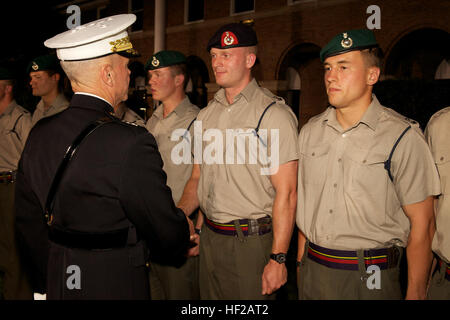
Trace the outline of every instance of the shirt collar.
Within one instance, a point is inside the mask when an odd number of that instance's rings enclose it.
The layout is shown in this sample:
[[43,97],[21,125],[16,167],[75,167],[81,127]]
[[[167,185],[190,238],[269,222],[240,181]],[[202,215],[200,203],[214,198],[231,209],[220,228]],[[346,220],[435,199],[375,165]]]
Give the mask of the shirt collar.
[[374,94],[372,94],[372,101],[363,116],[360,122],[365,124],[375,132],[376,128],[380,115],[382,111],[382,107],[378,100]]
[[[351,128],[357,127],[360,123],[364,123],[366,125],[371,129],[375,131],[382,108],[383,108],[374,94],[372,94],[372,100],[368,108],[359,122]],[[333,107],[329,107],[328,112],[323,120],[326,121],[328,125],[340,131],[342,128],[337,120],[336,115],[336,109]]]
[[4,111],[0,116],[1,117],[5,116],[10,115],[17,104],[15,100],[12,100],[10,104],[8,105]]
[[[247,85],[239,94],[235,96],[233,103],[239,100],[241,98],[239,97],[244,97],[247,102],[253,101],[252,100],[252,98],[255,92],[259,86],[256,80],[253,78]],[[229,105],[226,98],[225,91],[222,87],[215,95],[214,98],[219,102],[227,106]]]
[[[188,108],[191,104],[190,100],[189,99],[187,95],[178,105],[168,116],[170,116],[170,114],[175,113],[178,117],[182,117],[188,112],[189,108]],[[160,104],[154,112],[154,114],[157,118],[162,119],[163,119],[163,113],[164,111],[163,104]]]

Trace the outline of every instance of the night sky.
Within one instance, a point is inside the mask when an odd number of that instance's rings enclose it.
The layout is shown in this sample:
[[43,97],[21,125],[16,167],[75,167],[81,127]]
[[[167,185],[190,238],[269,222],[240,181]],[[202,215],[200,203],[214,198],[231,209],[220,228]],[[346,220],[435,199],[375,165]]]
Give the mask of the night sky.
[[11,61],[19,62],[23,60],[27,60],[41,54],[45,54],[49,52],[43,44],[45,40],[66,29],[64,16],[59,16],[52,8],[56,4],[64,2],[60,1],[35,1],[31,2],[25,1],[8,1],[7,6],[2,3],[0,24],[3,36],[2,41],[0,57],[0,62]]

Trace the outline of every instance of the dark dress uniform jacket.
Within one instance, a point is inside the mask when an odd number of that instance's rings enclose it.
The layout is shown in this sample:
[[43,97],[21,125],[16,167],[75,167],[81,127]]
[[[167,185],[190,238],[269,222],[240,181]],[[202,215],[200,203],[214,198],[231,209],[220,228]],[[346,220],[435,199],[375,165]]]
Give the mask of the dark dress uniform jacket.
[[[42,120],[32,129],[19,164],[16,189],[16,227],[24,258],[28,263],[36,291],[45,291],[47,284],[47,299],[145,299],[149,297],[148,278],[146,263],[146,254],[148,245],[151,259],[161,263],[175,264],[182,260],[189,243],[189,229],[183,212],[175,207],[170,190],[166,183],[166,176],[162,168],[163,164],[154,138],[146,129],[118,121],[110,115],[113,110],[108,103],[95,97],[81,94],[75,94],[68,109],[52,117]],[[76,241],[68,244],[53,240],[44,217],[44,208],[51,183],[68,147],[89,123],[105,116],[115,119],[96,130],[83,141],[66,169],[55,197],[53,223],[50,230],[57,230],[66,235],[76,235],[75,239],[86,239],[83,245],[94,244],[95,235],[113,234],[119,230],[128,230],[128,235],[124,246],[115,244],[108,248],[86,248]]]

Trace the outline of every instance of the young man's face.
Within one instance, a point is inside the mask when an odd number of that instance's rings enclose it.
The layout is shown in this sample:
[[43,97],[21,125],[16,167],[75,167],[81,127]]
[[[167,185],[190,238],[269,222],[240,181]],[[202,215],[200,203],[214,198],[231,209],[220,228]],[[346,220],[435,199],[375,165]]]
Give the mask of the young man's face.
[[224,49],[211,48],[210,52],[212,65],[213,70],[217,84],[224,88],[233,88],[238,87],[250,70],[254,63],[250,63],[248,60],[249,50],[247,47],[238,47],[234,48]]
[[353,51],[330,57],[325,60],[324,65],[325,72],[324,75],[324,80],[329,102],[332,105],[337,108],[342,108],[356,106],[360,105],[367,97],[371,95],[372,90],[372,86],[378,79],[379,72],[374,82],[373,80],[373,67],[369,68],[366,64],[360,51]]
[[154,70],[149,70],[148,73],[149,80],[148,82],[151,87],[151,91],[153,99],[163,102],[170,98],[176,90],[176,76],[172,76],[172,72],[170,67],[164,67]]
[[40,97],[48,95],[51,92],[56,88],[57,88],[59,79],[59,74],[55,73],[51,77],[47,71],[37,71],[35,72],[30,72],[30,79],[31,77],[30,83],[32,90],[32,94],[35,96],[40,96]]

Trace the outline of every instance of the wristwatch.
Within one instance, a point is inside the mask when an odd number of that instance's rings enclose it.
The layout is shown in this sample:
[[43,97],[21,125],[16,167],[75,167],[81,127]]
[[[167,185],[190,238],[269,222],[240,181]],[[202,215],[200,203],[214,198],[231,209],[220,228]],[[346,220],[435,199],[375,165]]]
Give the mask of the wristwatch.
[[283,253],[272,254],[274,253],[270,254],[270,258],[276,261],[277,263],[282,264],[286,262],[286,255],[287,254]]

